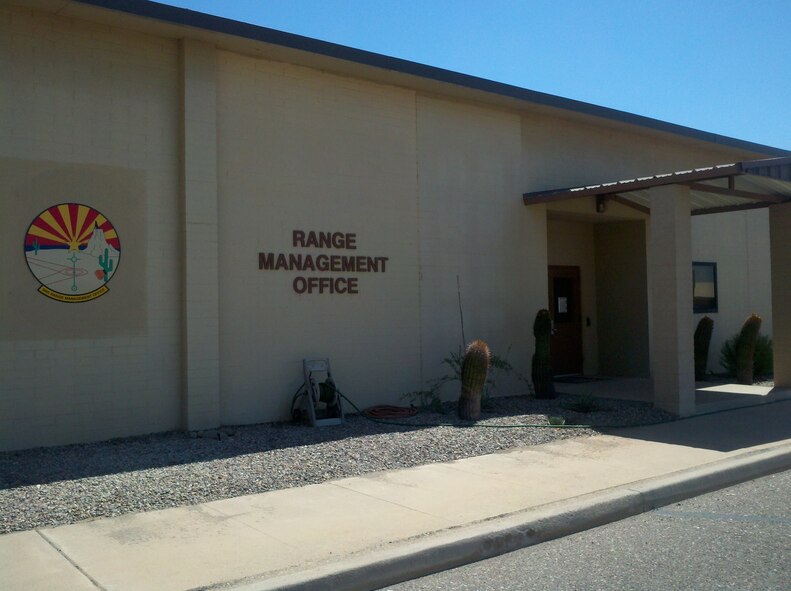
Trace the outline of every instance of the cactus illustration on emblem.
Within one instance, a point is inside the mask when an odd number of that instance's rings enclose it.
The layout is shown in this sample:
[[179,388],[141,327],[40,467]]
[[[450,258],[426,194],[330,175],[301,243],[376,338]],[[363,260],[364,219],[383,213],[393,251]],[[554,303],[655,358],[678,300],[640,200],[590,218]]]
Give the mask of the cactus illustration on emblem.
[[40,285],[38,291],[48,297],[62,302],[75,303],[90,301],[108,292],[107,283],[117,271],[121,252],[120,240],[112,223],[96,209],[79,203],[63,203],[50,207],[37,216],[30,225],[25,236],[24,251],[28,267]]

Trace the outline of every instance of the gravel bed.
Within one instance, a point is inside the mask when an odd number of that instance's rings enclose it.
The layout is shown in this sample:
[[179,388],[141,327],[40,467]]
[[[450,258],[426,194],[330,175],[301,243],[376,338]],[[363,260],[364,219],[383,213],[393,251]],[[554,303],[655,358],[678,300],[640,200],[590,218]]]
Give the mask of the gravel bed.
[[[86,444],[0,453],[0,533],[78,522],[84,520],[200,503],[225,498],[316,483],[373,472],[465,458],[513,448],[596,434],[596,429],[498,428],[477,428],[456,420],[453,404],[448,403],[444,414],[423,411],[415,417],[401,420],[409,426],[379,424],[352,414],[342,426],[315,428],[289,423],[278,423],[226,428],[211,434],[214,438],[195,437],[195,433],[172,432]],[[610,400],[598,400],[599,411],[580,413],[566,408],[581,400],[576,396],[562,394],[555,400],[537,400],[524,397],[495,398],[479,425],[547,424],[547,415],[564,417],[567,423],[621,426],[669,421],[672,416],[645,403]],[[430,426],[441,421],[452,426]]]

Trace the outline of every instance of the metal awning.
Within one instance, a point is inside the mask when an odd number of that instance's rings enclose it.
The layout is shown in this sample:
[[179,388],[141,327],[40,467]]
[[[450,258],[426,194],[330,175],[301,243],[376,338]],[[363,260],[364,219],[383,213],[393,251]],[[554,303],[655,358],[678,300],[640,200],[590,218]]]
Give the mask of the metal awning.
[[733,163],[605,183],[571,188],[525,193],[523,197],[525,205],[530,205],[593,196],[605,200],[609,199],[637,209],[650,214],[649,188],[663,185],[680,184],[689,186],[692,215],[697,215],[760,208],[791,201],[791,156]]

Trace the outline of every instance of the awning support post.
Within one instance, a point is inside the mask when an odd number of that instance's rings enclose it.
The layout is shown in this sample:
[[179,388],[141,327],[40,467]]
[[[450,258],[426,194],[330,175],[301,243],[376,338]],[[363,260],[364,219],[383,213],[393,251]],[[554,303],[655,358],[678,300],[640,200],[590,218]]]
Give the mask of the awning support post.
[[772,334],[774,357],[774,376],[775,388],[791,388],[791,202],[779,205],[772,205],[769,209],[772,301]]
[[678,416],[689,416],[695,413],[694,351],[693,346],[693,315],[690,200],[689,187],[682,185],[667,185],[651,188],[649,192],[651,210],[650,225],[649,283],[652,320],[652,373],[655,405]]

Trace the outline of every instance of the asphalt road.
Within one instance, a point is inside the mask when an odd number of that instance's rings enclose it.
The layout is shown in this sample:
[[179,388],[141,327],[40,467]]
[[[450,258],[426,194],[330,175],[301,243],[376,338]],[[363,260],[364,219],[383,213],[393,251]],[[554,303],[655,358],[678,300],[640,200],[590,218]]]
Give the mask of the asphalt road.
[[720,589],[791,590],[791,470],[698,497],[615,523],[491,559],[386,588],[393,591],[448,590],[492,591],[497,590],[707,590]]

